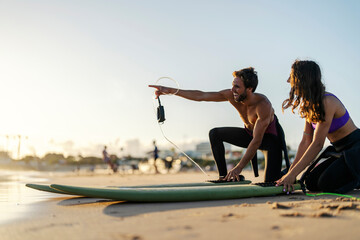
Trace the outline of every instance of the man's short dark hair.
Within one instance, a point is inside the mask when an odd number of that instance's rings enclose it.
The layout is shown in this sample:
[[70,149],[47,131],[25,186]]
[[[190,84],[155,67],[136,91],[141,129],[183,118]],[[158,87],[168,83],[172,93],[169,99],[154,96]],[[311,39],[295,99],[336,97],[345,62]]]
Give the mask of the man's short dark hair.
[[245,68],[238,71],[234,71],[233,74],[234,77],[237,77],[243,80],[243,81],[245,88],[252,88],[252,92],[255,92],[256,89],[258,84],[258,80],[257,73],[252,66],[248,68]]

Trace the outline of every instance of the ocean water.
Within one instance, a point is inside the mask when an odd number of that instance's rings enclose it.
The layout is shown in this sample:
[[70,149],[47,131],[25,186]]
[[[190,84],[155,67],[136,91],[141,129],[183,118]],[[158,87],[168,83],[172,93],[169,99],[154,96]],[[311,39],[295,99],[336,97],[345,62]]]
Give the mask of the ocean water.
[[40,172],[30,171],[16,171],[0,170],[0,224],[2,224],[17,220],[24,216],[31,211],[31,204],[37,202],[46,200],[52,197],[49,193],[38,191],[28,188],[24,185],[27,183],[39,183],[47,181]]

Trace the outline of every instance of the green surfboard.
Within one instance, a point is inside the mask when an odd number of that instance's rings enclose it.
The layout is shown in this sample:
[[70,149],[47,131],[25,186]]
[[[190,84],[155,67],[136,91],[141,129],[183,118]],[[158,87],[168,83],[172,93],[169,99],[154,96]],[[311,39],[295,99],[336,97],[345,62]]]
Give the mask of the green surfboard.
[[[128,186],[109,186],[112,188],[153,188],[174,187],[192,187],[211,186],[230,185],[249,184],[252,182],[248,180],[243,180],[245,181],[235,182],[219,182],[221,183],[207,182],[187,183],[164,184],[154,185],[148,185]],[[78,194],[73,194],[51,188],[50,185],[38,184],[33,184],[29,183],[25,185],[30,188],[42,191],[60,194],[65,194],[76,195]]]
[[[27,187],[38,190],[48,192],[60,194],[68,194],[70,193],[68,193],[51,188],[49,185],[37,184],[33,184],[29,183],[25,185]],[[69,194],[71,195],[73,195],[73,194]]]
[[[170,187],[148,188],[100,188],[82,187],[62,185],[53,184],[49,187],[72,194],[90,197],[109,199],[122,201],[137,202],[176,202],[197,201],[218,200],[235,199],[251,197],[268,196],[280,194],[284,194],[282,186],[277,187],[273,186],[265,187],[253,184],[247,185],[233,185],[211,186]],[[295,190],[299,190],[301,189],[299,184],[294,184]]]
[[110,186],[108,187],[117,188],[158,188],[177,187],[195,187],[212,186],[231,185],[238,185],[249,184],[252,182],[248,180],[242,180],[244,181],[232,182],[214,182],[208,181],[204,182],[188,183],[180,183],[168,184],[148,185],[128,186]]

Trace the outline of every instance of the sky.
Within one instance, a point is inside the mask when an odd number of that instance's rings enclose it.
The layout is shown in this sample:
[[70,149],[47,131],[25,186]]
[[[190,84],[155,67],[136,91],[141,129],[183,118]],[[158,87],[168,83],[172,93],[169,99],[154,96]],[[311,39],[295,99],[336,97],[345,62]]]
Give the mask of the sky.
[[[327,90],[337,95],[345,105],[356,125],[360,127],[360,113],[358,109],[360,82],[357,76],[360,57],[360,2],[355,0],[340,1],[330,0],[311,1],[259,0],[245,1],[185,0],[181,1],[165,0],[134,1],[128,0],[109,1],[93,0],[36,0],[30,1],[0,0],[0,79],[1,83],[0,106],[0,151],[10,151],[15,158],[27,155],[42,156],[49,152],[60,152],[66,155],[100,156],[103,145],[107,145],[110,153],[121,155],[129,154],[140,156],[152,149],[152,141],[156,140],[160,149],[171,147],[162,134],[156,120],[154,91],[147,86],[153,84],[161,77],[167,76],[176,80],[181,89],[194,89],[206,91],[216,91],[230,88],[233,80],[232,72],[252,65],[258,73],[259,81],[257,92],[265,94],[272,103],[280,122],[284,128],[288,145],[296,149],[302,135],[304,120],[289,110],[282,113],[281,105],[288,95],[290,88],[286,81],[289,75],[292,63],[297,59],[315,60],[320,65]],[[243,127],[241,120],[234,108],[228,103],[194,102],[174,96],[162,96],[161,101],[165,108],[166,120],[162,127],[166,136],[184,150],[193,149],[196,143],[208,141],[208,131],[214,127],[229,126]],[[162,79],[158,83],[169,86],[177,86],[172,80]]]

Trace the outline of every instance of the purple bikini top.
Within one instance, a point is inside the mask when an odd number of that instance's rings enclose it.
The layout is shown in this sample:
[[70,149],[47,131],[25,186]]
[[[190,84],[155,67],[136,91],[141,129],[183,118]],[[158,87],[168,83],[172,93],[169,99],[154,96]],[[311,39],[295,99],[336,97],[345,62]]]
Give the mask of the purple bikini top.
[[[348,112],[345,108],[346,111],[344,115],[339,118],[333,118],[329,131],[329,133],[331,133],[339,129],[345,125],[349,119],[350,117]],[[339,100],[341,102],[334,94],[326,94],[323,96],[329,96],[327,95],[333,96]],[[316,123],[311,123],[313,128],[314,130],[316,126]]]

